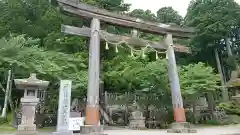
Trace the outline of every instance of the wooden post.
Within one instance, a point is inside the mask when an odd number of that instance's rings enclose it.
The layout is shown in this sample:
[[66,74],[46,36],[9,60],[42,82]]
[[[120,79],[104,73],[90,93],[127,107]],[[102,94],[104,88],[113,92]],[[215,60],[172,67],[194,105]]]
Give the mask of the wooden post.
[[6,118],[8,104],[9,99],[8,101],[8,99],[12,97],[9,97],[10,90],[11,88],[10,89],[11,78],[12,74],[11,76],[11,70],[9,70],[8,73],[7,86],[6,85],[5,96],[4,105],[2,113],[2,116],[0,117]]
[[174,114],[174,118],[176,122],[184,122],[186,121],[185,117],[185,113],[184,111],[182,97],[180,89],[179,79],[176,62],[175,57],[173,42],[172,36],[171,34],[167,34],[166,39],[166,43],[168,46],[167,52],[168,66],[168,73],[171,90],[172,97],[172,101]]
[[171,91],[173,108],[175,122],[173,123],[172,124],[172,128],[167,132],[172,133],[196,133],[197,131],[193,129],[191,129],[190,124],[191,123],[186,122],[185,112],[184,110],[182,97],[180,87],[178,72],[176,62],[175,56],[173,43],[172,34],[167,34],[166,37],[166,43],[168,46],[167,52],[168,68],[168,73]]
[[86,117],[86,125],[90,125],[97,126],[99,123],[99,85],[100,81],[99,77],[100,67],[100,33],[99,35],[100,27],[100,21],[97,19],[93,18],[91,24],[91,32],[89,54],[89,59],[88,78],[88,85],[87,98]]
[[225,102],[229,101],[228,90],[226,87],[226,86],[224,78],[222,69],[221,64],[219,57],[219,55],[217,51],[217,49],[214,50],[216,61],[216,62],[219,74],[220,74],[220,80],[222,88],[221,87],[222,93],[222,98],[224,102]]

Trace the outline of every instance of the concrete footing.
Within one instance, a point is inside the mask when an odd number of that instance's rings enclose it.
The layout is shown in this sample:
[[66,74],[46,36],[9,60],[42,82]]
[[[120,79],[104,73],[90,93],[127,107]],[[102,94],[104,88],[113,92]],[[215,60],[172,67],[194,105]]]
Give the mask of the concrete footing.
[[73,131],[59,131],[57,132],[53,132],[53,135],[73,135]]
[[197,130],[191,128],[191,127],[190,123],[186,122],[175,122],[177,123],[172,123],[171,127],[172,128],[167,131],[169,133],[197,133]]
[[86,126],[82,126],[81,129],[80,134],[87,135],[103,135],[103,127],[102,126],[88,125],[84,125]]
[[38,135],[38,132],[36,130],[36,125],[34,124],[30,125],[26,125],[20,124],[22,125],[18,125],[18,127],[17,131],[15,135]]

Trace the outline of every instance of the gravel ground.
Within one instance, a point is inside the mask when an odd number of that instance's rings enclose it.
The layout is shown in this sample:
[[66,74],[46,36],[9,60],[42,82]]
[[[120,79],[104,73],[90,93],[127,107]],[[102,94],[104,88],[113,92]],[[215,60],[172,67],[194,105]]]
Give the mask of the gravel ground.
[[[240,125],[235,125],[233,126],[225,126],[213,127],[201,128],[197,128],[197,133],[193,133],[187,134],[183,133],[179,135],[240,135]],[[105,130],[104,133],[110,135],[169,135],[178,135],[180,134],[171,133],[167,133],[167,131],[165,130],[134,130],[123,129],[119,130]],[[52,133],[50,132],[40,132],[39,135],[52,135]],[[0,133],[0,135],[14,135],[14,133],[9,133],[11,134],[3,133],[5,134]],[[75,134],[78,135],[80,134]]]

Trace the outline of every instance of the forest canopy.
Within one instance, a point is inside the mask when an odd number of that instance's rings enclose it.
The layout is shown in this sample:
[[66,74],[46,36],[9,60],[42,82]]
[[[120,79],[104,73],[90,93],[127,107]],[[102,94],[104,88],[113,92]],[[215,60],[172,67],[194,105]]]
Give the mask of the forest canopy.
[[[49,91],[54,91],[57,87],[60,79],[69,79],[73,81],[73,88],[74,96],[79,96],[86,93],[88,76],[88,39],[83,37],[66,35],[60,32],[61,23],[80,27],[85,25],[90,26],[89,21],[64,14],[60,10],[55,0],[1,0],[0,5],[1,10],[0,17],[0,34],[1,38],[0,43],[1,48],[0,53],[1,75],[1,79],[5,80],[7,69],[13,68],[14,78],[19,78],[28,77],[29,73],[34,72],[42,79],[50,81]],[[196,30],[196,36],[191,39],[191,42],[184,41],[184,45],[192,48],[193,54],[186,54],[176,53],[176,57],[179,71],[181,87],[183,94],[188,94],[203,93],[209,90],[212,91],[219,89],[219,79],[213,50],[217,48],[225,65],[224,70],[227,76],[229,71],[233,70],[226,62],[230,60],[226,55],[226,43],[222,41],[228,37],[232,42],[231,46],[233,54],[231,58],[235,58],[234,61],[239,62],[239,18],[240,9],[238,4],[232,0],[192,0],[189,5],[187,15],[183,17],[171,7],[161,7],[156,14],[148,10],[136,9],[130,12],[129,10],[131,5],[126,3],[122,0],[80,0],[83,2],[109,10],[152,21],[163,23],[172,23],[194,27]],[[109,50],[105,50],[105,43],[101,43],[101,59],[103,60],[101,72],[101,79],[104,84],[104,89],[111,92],[124,92],[129,91],[133,92],[147,88],[154,90],[156,92],[169,92],[169,87],[165,55],[159,55],[160,59],[156,59],[154,53],[147,53],[145,58],[141,57],[141,53],[130,58],[131,50],[124,48],[120,48],[117,54],[113,45]],[[123,35],[130,35],[130,29],[120,27],[106,24],[103,24],[102,29]],[[141,32],[139,37],[154,41],[162,40],[157,35]],[[181,42],[181,39],[175,42]],[[3,85],[6,81],[2,81]]]

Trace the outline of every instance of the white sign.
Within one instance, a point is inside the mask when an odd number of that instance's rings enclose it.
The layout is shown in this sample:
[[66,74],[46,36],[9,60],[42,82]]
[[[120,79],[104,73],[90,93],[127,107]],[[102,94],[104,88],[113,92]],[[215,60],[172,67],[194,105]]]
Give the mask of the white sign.
[[85,117],[73,117],[75,118],[70,118],[69,121],[69,130],[74,131],[80,131],[80,127],[83,126],[84,126]]

